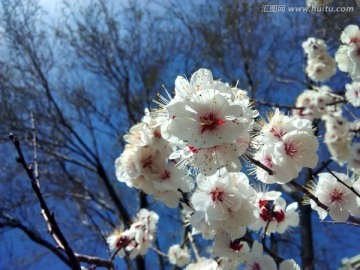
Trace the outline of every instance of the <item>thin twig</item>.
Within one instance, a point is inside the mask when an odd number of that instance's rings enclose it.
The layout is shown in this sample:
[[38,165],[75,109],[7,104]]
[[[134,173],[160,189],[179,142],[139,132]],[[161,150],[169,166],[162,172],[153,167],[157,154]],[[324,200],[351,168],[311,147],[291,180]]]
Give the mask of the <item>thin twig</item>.
[[299,107],[287,105],[281,105],[277,103],[272,102],[268,102],[260,100],[254,99],[253,101],[256,103],[258,103],[262,105],[264,105],[280,108],[293,110],[291,109],[298,109],[300,110],[306,108],[304,107]]
[[268,229],[268,227],[271,221],[272,221],[272,220],[271,216],[272,217],[275,205],[272,205],[272,206],[270,210],[271,211],[267,210],[267,216],[268,220],[264,229],[264,231],[262,237],[262,244],[264,249],[268,249],[266,245],[266,233]]
[[157,248],[152,246],[150,246],[150,250],[151,249],[159,255],[161,255],[163,257],[168,257],[168,255],[161,251]]
[[347,225],[358,226],[356,227],[360,226],[360,224],[346,221],[346,222],[329,221],[322,220],[320,220],[321,223],[336,224],[345,224]]
[[294,181],[291,181],[289,184],[293,186],[298,190],[305,194],[311,199],[320,207],[325,210],[328,211],[329,209],[326,205],[321,202],[320,201],[316,196],[311,193],[308,189],[303,186],[299,184]]
[[326,168],[326,166],[330,164],[333,160],[331,159],[327,160],[326,162],[322,162],[322,166],[317,169],[317,170],[312,172],[311,175],[314,177],[318,175],[322,170]]
[[273,175],[274,174],[272,170],[264,165],[264,163],[263,165],[260,161],[256,160],[249,155],[245,155],[247,156],[245,158],[249,159],[251,162],[257,166],[258,166],[264,170],[270,175]]
[[46,218],[45,220],[48,224],[51,233],[55,241],[58,240],[59,246],[62,246],[69,259],[72,269],[81,270],[80,265],[75,255],[70,246],[59,227],[55,219],[54,213],[49,209],[43,197],[39,187],[37,184],[32,166],[28,166],[23,154],[20,146],[20,142],[14,134],[10,134],[9,138],[13,141],[13,143],[16,148],[18,155],[17,162],[20,163],[26,172],[30,180],[33,189],[37,197],[41,207],[44,218]]
[[197,262],[198,261],[199,261],[200,256],[199,255],[197,248],[194,242],[194,240],[192,236],[191,232],[187,232],[189,233],[187,235],[192,248]]
[[76,258],[81,262],[84,262],[88,264],[92,264],[97,266],[98,267],[104,267],[109,269],[110,270],[116,270],[112,261],[107,260],[97,257],[81,254],[75,253]]
[[35,119],[33,114],[31,111],[30,115],[31,121],[32,134],[33,140],[33,153],[34,151],[33,158],[34,169],[33,170],[35,179],[38,186],[40,189],[40,183],[38,169],[38,164],[37,145],[37,141],[35,123]]

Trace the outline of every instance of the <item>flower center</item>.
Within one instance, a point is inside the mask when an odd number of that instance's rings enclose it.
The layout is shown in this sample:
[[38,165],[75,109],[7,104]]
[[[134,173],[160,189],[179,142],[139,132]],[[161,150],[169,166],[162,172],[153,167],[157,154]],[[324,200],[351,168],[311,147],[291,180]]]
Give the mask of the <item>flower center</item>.
[[275,220],[278,222],[280,222],[284,220],[285,216],[284,212],[282,210],[278,211],[272,211],[265,208],[261,210],[260,217],[266,222],[270,221]]
[[286,133],[284,129],[280,127],[276,128],[278,127],[273,126],[270,130],[271,133],[276,137],[280,139],[286,134],[284,133]]
[[124,248],[130,244],[131,240],[129,237],[125,236],[121,236],[117,241],[116,243],[116,247],[117,249],[121,249]]
[[217,187],[215,189],[210,192],[211,197],[213,202],[218,201],[222,202],[223,201],[224,191],[223,191]]
[[356,43],[360,42],[360,39],[356,37],[352,37],[351,39],[350,37],[350,43],[349,41],[350,45],[352,43]]
[[226,120],[216,118],[216,116],[212,113],[200,117],[201,123],[201,134],[202,134],[206,131],[213,131],[226,122],[224,121]]
[[145,168],[150,168],[151,170],[152,164],[152,155],[147,156],[146,158],[142,159],[142,167]]
[[239,251],[240,251],[243,246],[243,244],[241,244],[239,239],[235,239],[237,240],[232,241],[229,246],[230,248],[231,249],[238,252]]
[[267,200],[259,200],[259,206],[260,208],[265,207],[267,206],[269,201]]
[[266,222],[270,221],[275,220],[279,223],[283,221],[285,217],[285,212],[284,214],[283,210],[278,211],[274,211],[270,204],[268,200],[260,200],[259,203],[259,207],[263,209],[261,209],[260,217]]
[[158,138],[162,138],[161,133],[159,130],[155,130],[153,133],[153,135],[154,137],[160,139]]
[[265,166],[266,166],[266,167],[271,169],[273,166],[272,160],[271,156],[266,156],[263,161]]
[[162,172],[161,176],[160,176],[162,180],[170,179],[170,175],[171,175],[169,171],[165,170],[166,171]]
[[335,189],[335,190],[332,191],[330,195],[331,199],[331,202],[338,201],[336,202],[341,202],[343,198],[343,194],[342,192]]
[[297,150],[294,144],[290,142],[291,143],[284,143],[284,146],[286,154],[290,156],[291,157],[292,157],[296,154]]
[[251,270],[261,270],[261,268],[259,264],[258,263],[254,263],[251,267],[252,267]]

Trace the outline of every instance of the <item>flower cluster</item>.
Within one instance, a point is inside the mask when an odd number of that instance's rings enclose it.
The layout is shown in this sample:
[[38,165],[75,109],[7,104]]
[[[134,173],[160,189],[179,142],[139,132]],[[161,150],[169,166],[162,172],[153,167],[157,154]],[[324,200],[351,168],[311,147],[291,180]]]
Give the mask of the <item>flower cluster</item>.
[[192,180],[185,171],[178,169],[173,162],[169,162],[168,158],[174,147],[168,142],[164,140],[161,136],[160,128],[154,125],[154,120],[146,109],[145,115],[140,123],[135,125],[130,129],[129,133],[124,136],[124,140],[128,143],[120,157],[116,159],[115,163],[117,180],[125,183],[130,187],[134,187],[142,190],[147,194],[153,194],[155,198],[161,200],[169,207],[177,207],[181,196],[179,189],[183,192],[189,192],[193,185]]
[[339,48],[335,55],[335,59],[337,63],[340,70],[344,72],[348,72],[351,78],[355,81],[360,81],[360,30],[358,26],[354,25],[350,25],[345,28],[340,37],[342,44]]
[[347,164],[347,168],[352,171],[359,174],[360,172],[360,144],[356,140],[356,136],[360,128],[360,122],[358,121],[351,122],[339,115],[328,115],[323,117],[325,121],[325,126],[326,130],[324,140],[326,144],[331,155],[331,158],[337,162],[341,165]]
[[250,133],[254,124],[254,118],[258,115],[257,111],[250,108],[250,102],[245,91],[239,89],[219,81],[214,81],[211,72],[205,69],[200,69],[194,73],[189,81],[182,77],[177,77],[175,84],[175,97],[163,104],[155,113],[157,120],[161,126],[162,136],[167,140],[175,144],[179,148],[170,155],[170,159],[175,159],[180,167],[185,167],[189,165],[195,168],[200,172],[206,175],[214,174],[219,168],[226,167],[228,171],[238,171],[242,168],[238,157],[245,153],[249,146],[250,142]]
[[340,112],[340,105],[336,103],[343,98],[331,92],[333,91],[327,86],[325,85],[320,87],[316,87],[311,90],[308,89],[303,91],[298,97],[296,101],[296,107],[301,109],[294,109],[293,113],[303,118],[306,118],[310,120],[316,119],[320,119],[323,115],[327,115]]
[[272,171],[272,175],[260,167],[256,167],[256,174],[258,179],[263,182],[269,184],[274,183],[278,183],[282,184],[287,183],[298,176],[300,170],[304,167],[314,168],[317,164],[318,158],[317,154],[318,144],[318,140],[314,135],[312,125],[310,121],[306,119],[302,119],[297,116],[286,116],[278,110],[271,116],[269,116],[269,122],[264,124],[261,130],[261,135],[257,137],[261,145],[254,157],[266,167]]
[[124,231],[120,230],[116,230],[107,238],[107,242],[111,250],[115,251],[119,256],[123,257],[127,255],[131,258],[135,258],[138,254],[144,255],[147,251],[152,241],[154,240],[156,231],[156,225],[158,221],[159,217],[155,212],[145,209],[141,209],[137,215],[135,221],[131,224],[130,228]]
[[233,237],[234,239],[242,237],[246,231],[246,227],[255,221],[254,212],[254,202],[256,195],[255,190],[250,186],[249,181],[246,175],[240,172],[229,173],[223,168],[217,173],[211,176],[205,176],[198,173],[197,180],[197,188],[191,198],[191,202],[195,210],[189,221],[194,226],[194,232],[200,232],[205,236],[207,235],[213,238],[219,230],[224,231]]
[[334,59],[330,56],[326,50],[326,46],[324,41],[320,39],[310,38],[307,41],[303,42],[302,46],[308,58],[307,63],[306,72],[310,79],[317,82],[326,80],[335,74],[336,70],[336,64]]
[[[324,140],[334,160],[342,165],[347,163],[348,169],[360,174],[360,143],[355,140],[360,128],[360,122],[350,122],[343,117],[341,104],[346,100],[326,86],[312,86],[298,97],[291,117],[277,110],[269,115],[267,121],[258,120],[259,112],[251,107],[251,102],[245,91],[214,79],[210,70],[200,68],[189,79],[179,76],[175,80],[175,92],[173,97],[166,91],[167,96],[159,96],[159,108],[150,112],[145,109],[145,115],[140,123],[133,126],[123,138],[127,143],[122,154],[115,162],[117,179],[162,201],[169,207],[175,207],[182,201],[183,221],[192,227],[192,234],[201,234],[203,238],[213,240],[210,259],[200,258],[197,263],[190,263],[191,256],[186,244],[170,246],[167,256],[171,264],[188,269],[234,269],[241,265],[248,270],[300,270],[299,266],[292,260],[286,260],[277,265],[272,257],[263,254],[263,246],[244,235],[249,230],[259,232],[265,236],[274,233],[282,234],[299,225],[298,202],[287,204],[279,191],[257,192],[245,174],[240,171],[242,165],[240,158],[253,163],[257,179],[266,184],[286,184],[298,177],[303,167],[314,169],[318,162],[317,150],[319,146],[311,120],[320,119],[324,121],[326,130]],[[347,175],[339,173],[319,173],[317,182],[301,189],[309,195],[311,206],[323,220],[328,214],[335,221],[344,222],[351,216],[360,217],[360,198],[356,196],[360,189],[360,181],[351,180]],[[142,209],[129,229],[123,232],[115,231],[108,239],[109,246],[123,256],[128,255],[132,258],[145,253],[154,238],[158,217],[155,213]],[[345,97],[353,106],[360,106],[360,85],[358,81],[360,57],[360,29],[352,24],[346,28],[340,37],[343,44],[335,55],[340,70],[349,72],[354,82],[346,85]],[[310,38],[302,44],[308,58],[306,72],[312,81],[321,82],[331,77],[336,72],[336,62],[327,52],[324,40]],[[332,1],[314,1],[307,1],[308,5],[324,5]]]

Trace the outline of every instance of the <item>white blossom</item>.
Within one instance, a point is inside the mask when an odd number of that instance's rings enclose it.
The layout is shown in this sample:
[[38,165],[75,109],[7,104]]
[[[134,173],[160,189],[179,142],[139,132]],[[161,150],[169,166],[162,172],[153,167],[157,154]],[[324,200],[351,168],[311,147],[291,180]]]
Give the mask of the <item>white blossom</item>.
[[200,173],[197,178],[198,188],[191,197],[191,201],[196,211],[203,211],[205,214],[205,221],[207,222],[225,220],[227,217],[227,213],[226,209],[230,208],[234,211],[238,210],[242,204],[242,200],[241,191],[237,187],[232,181],[230,175],[223,169],[213,175],[205,178]]
[[107,242],[110,248],[111,249],[118,252],[117,255],[123,257],[127,254],[129,254],[130,258],[135,258],[138,254],[144,255],[147,251],[151,243],[154,239],[156,231],[156,227],[159,217],[155,212],[149,211],[146,209],[141,209],[138,213],[134,222],[133,222],[128,230],[122,231],[117,229],[107,238]]
[[279,270],[301,270],[300,266],[293,260],[291,259],[287,259],[289,260],[284,260],[284,261],[280,263],[279,268]]
[[[328,54],[326,50],[326,46],[324,41],[320,39],[316,39],[312,37],[310,38],[302,44],[304,51],[308,58],[307,61],[306,74],[307,72],[308,77],[314,81],[323,81],[329,78],[335,74],[336,70],[336,64],[334,59]],[[313,6],[313,5],[318,6],[320,1],[310,1],[312,2],[307,4]]]
[[266,234],[270,234],[276,232],[282,234],[290,228],[288,227],[294,227],[298,226],[299,222],[299,215],[297,211],[298,205],[296,202],[286,206],[286,203],[284,199],[280,197],[275,193],[263,193],[258,193],[257,207],[257,214],[258,218],[256,222],[249,226],[252,229],[256,231],[260,230],[265,231],[266,227]]
[[190,258],[191,258],[188,248],[186,246],[182,247],[180,245],[176,244],[170,247],[168,251],[168,255],[169,261],[170,263],[179,267],[182,267],[186,265],[190,262]]
[[209,259],[202,257],[197,261],[199,262],[189,264],[185,269],[186,270],[205,270],[203,269],[210,270],[222,270],[222,267],[218,265],[218,263],[213,259]]
[[351,127],[350,123],[344,118],[338,115],[329,115],[324,117],[326,130],[324,140],[331,154],[331,158],[336,161],[342,166],[349,158],[351,145],[351,138],[350,131]]
[[[324,204],[329,208],[329,215],[333,220],[338,222],[342,222],[346,221],[349,217],[349,211],[357,209],[356,195],[347,187],[336,179],[336,177],[340,179],[347,185],[351,188],[352,183],[348,176],[342,173],[335,173],[334,171],[335,177],[329,173],[320,173],[318,176],[318,180],[317,184],[313,187],[314,191],[314,195]],[[317,206],[315,202],[311,200],[311,205],[314,210],[318,211],[320,218],[323,219],[327,216],[327,211]]]
[[323,53],[313,58],[309,58],[307,62],[306,73],[310,79],[316,82],[320,82],[324,81],[328,79],[335,74],[336,70],[336,63],[334,59],[326,52]]
[[250,102],[246,92],[235,87],[231,87],[227,84],[213,80],[212,73],[208,70],[204,69],[200,69],[193,74],[190,81],[180,76],[175,80],[175,97],[161,105],[161,115],[166,115],[165,117],[160,116],[161,120],[156,122],[160,123],[161,135],[168,141],[176,144],[178,148],[170,155],[170,159],[175,160],[180,168],[191,166],[195,168],[204,174],[209,175],[214,174],[219,168],[226,167],[230,171],[237,171],[241,169],[241,164],[238,157],[245,153],[250,145],[250,133],[254,124],[254,118],[258,115],[258,111],[250,109]]
[[348,72],[351,78],[355,81],[359,81],[360,79],[360,31],[358,26],[354,25],[348,25],[344,30],[341,35],[341,40],[344,45],[341,45],[335,55],[335,60],[337,63],[340,70],[344,72]]
[[353,82],[353,83],[345,85],[346,90],[345,94],[346,98],[352,105],[356,107],[360,107],[360,82]]
[[318,119],[325,115],[341,112],[341,106],[337,104],[331,105],[330,104],[339,100],[342,98],[332,93],[332,91],[329,87],[324,85],[313,90],[304,90],[298,97],[296,101],[296,106],[303,109],[297,109],[293,110],[293,113],[301,117],[309,119],[309,120]]
[[324,53],[325,52],[327,47],[323,39],[317,39],[313,37],[311,37],[302,43],[302,46],[306,55],[309,57],[307,58],[313,58]]
[[254,241],[252,245],[251,252],[250,252],[245,260],[245,266],[244,270],[277,270],[277,266],[274,260],[271,256],[263,254],[263,246],[258,241]]
[[214,257],[226,257],[230,259],[241,261],[245,259],[249,252],[249,247],[247,243],[238,239],[231,238],[227,233],[221,231],[217,233],[213,246],[212,251]]
[[274,115],[270,116],[269,123],[265,123],[261,130],[261,135],[256,138],[261,146],[258,150],[254,157],[265,167],[271,170],[273,175],[270,174],[261,167],[256,168],[256,173],[259,180],[265,183],[273,183],[277,182],[283,184],[288,182],[295,178],[303,167],[314,168],[317,164],[318,158],[317,154],[318,142],[313,133],[312,125],[310,121],[296,116],[289,117],[276,110]]

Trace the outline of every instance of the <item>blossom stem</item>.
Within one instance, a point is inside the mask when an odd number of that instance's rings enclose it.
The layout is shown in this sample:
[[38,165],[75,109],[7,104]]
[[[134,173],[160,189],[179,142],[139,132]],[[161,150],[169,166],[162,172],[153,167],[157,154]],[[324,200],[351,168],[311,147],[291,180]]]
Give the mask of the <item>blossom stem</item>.
[[168,255],[161,251],[157,248],[152,246],[150,246],[151,249],[159,255],[163,256],[164,257],[168,257]]
[[192,248],[196,259],[196,261],[200,261],[199,260],[200,257],[196,246],[191,232],[187,232],[189,233],[187,235]]

